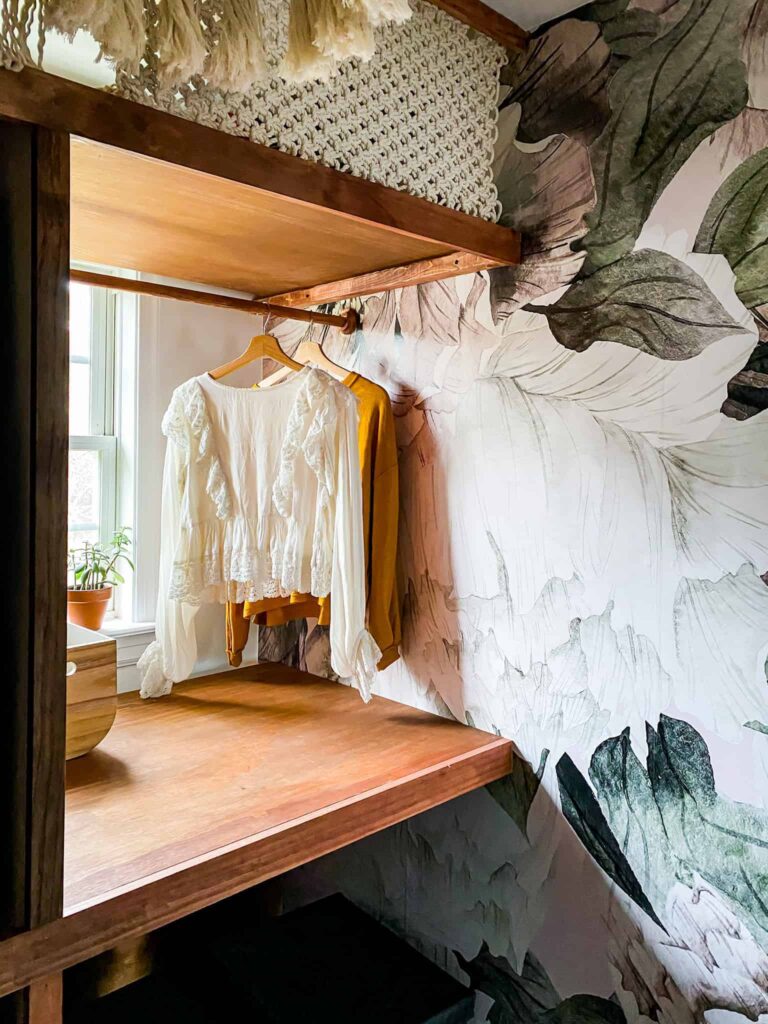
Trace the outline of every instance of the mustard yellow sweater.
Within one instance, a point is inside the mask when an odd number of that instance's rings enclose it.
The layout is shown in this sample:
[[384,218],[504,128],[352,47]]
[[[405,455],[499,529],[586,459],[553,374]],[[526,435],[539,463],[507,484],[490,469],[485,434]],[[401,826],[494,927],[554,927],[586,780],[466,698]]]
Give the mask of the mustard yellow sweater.
[[[396,581],[396,567],[399,499],[397,454],[393,414],[388,394],[383,388],[356,373],[351,373],[342,381],[359,399],[359,450],[363,495],[363,525],[366,554],[367,609],[368,629],[382,652],[377,669],[382,670],[398,659],[401,636],[400,615]],[[248,636],[250,621],[272,626],[301,618],[317,618],[321,626],[330,623],[330,599],[295,593],[288,598],[273,598],[242,604],[228,603],[226,616],[227,654],[230,665],[239,665]]]

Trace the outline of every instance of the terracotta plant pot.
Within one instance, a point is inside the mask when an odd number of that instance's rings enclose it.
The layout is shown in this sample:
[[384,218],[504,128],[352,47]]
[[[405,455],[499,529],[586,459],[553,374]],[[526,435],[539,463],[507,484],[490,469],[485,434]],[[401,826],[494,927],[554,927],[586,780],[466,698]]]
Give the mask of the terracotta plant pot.
[[99,630],[102,625],[108,605],[112,596],[112,586],[105,586],[104,588],[92,590],[79,590],[67,589],[67,616],[70,622],[92,630]]

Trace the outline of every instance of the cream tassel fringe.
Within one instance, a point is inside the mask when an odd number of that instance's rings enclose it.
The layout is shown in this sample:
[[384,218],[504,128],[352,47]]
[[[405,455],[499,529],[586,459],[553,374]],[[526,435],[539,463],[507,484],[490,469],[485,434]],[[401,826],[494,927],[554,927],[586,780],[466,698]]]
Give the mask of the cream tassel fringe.
[[206,46],[195,0],[160,0],[157,7],[158,15],[156,34],[156,43],[158,55],[158,75],[164,85],[171,86],[185,82],[203,71],[207,53]]
[[117,66],[129,71],[136,71],[146,46],[146,34],[144,20],[143,0],[45,0],[45,25],[54,28],[72,40],[79,29],[85,29],[91,33],[100,46],[100,58],[104,57]]
[[373,28],[378,27],[386,22],[394,22],[400,25],[411,18],[412,12],[408,0],[362,0]]
[[[147,45],[146,5],[149,10],[151,47],[157,54],[158,76],[165,87],[178,85],[203,72],[213,86],[226,90],[243,91],[269,74],[264,47],[259,0],[222,0],[219,19],[209,52],[196,0],[157,0],[147,6],[143,0],[0,0],[0,58],[6,66],[19,67],[32,61],[28,46],[34,13],[39,12],[39,22],[72,38],[81,28],[89,31],[100,45],[101,55],[123,70],[136,71]],[[287,51],[280,67],[280,75],[295,82],[331,78],[339,61],[352,58],[368,61],[375,51],[373,29],[387,21],[402,22],[412,15],[408,0],[291,0]]]
[[280,75],[287,80],[299,83],[314,80],[328,81],[335,70],[335,61],[320,51],[313,41],[314,33],[312,13],[309,8],[311,3],[313,8],[318,0],[291,0],[289,19],[287,49],[279,69]]
[[222,17],[218,24],[218,33],[205,67],[204,73],[210,84],[225,91],[246,91],[254,82],[264,80],[268,74],[268,66],[263,44],[262,20],[258,0],[228,0],[223,4]]
[[374,55],[375,46],[372,27],[362,0],[319,0],[310,6],[314,6],[313,41],[321,53],[336,60],[342,60],[355,57],[367,62]]
[[[47,0],[44,5],[46,27],[52,27],[72,41],[79,30],[85,29],[95,35],[95,26],[103,20],[103,14],[100,10],[99,0]],[[112,6],[108,1],[103,7]]]

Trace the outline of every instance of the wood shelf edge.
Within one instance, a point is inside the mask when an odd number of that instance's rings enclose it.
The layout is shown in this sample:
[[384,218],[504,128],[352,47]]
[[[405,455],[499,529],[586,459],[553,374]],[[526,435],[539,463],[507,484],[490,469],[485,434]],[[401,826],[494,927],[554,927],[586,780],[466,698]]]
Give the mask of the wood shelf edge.
[[515,260],[503,261],[489,259],[465,252],[459,252],[373,272],[269,297],[269,302],[288,307],[314,306],[447,279],[454,277],[519,263],[520,236],[513,232],[517,236],[518,254]]
[[370,223],[400,234],[505,262],[513,260],[516,247],[514,233],[502,226],[350,174],[327,167],[136,102],[31,68],[20,71],[0,70],[0,117],[44,126],[138,154],[245,184],[295,203],[326,209],[340,217]]
[[139,882],[112,897],[33,930],[19,934],[0,943],[0,998],[109,949],[124,940],[146,933],[399,822],[505,776],[512,768],[513,744],[508,740],[491,736],[485,746],[392,783],[239,842],[143,884]]

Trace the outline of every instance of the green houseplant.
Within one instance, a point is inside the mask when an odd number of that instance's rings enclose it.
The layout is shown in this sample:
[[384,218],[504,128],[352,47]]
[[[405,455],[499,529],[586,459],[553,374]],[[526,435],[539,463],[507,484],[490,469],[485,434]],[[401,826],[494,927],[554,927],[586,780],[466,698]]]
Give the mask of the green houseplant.
[[125,563],[133,570],[133,563],[129,556],[131,541],[129,529],[124,527],[115,531],[109,543],[84,543],[82,547],[70,549],[68,557],[68,572],[69,576],[67,597],[69,621],[96,631],[102,626],[107,607],[112,597],[113,587],[124,582],[124,578],[118,570],[118,566]]

